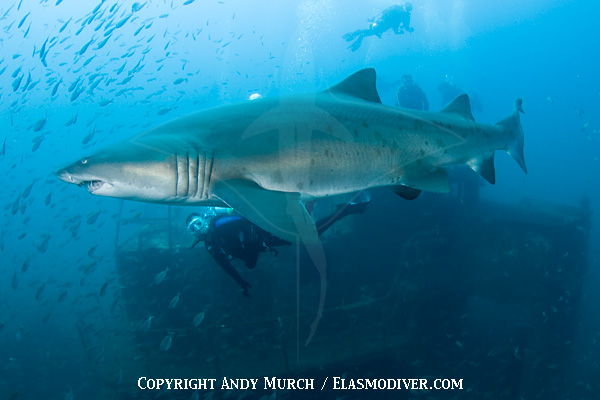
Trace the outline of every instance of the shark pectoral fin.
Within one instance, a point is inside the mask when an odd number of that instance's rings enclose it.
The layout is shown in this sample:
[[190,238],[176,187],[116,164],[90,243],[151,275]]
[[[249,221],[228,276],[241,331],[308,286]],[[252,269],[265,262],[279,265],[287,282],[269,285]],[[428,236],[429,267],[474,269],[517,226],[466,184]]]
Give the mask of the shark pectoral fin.
[[301,241],[305,243],[318,242],[318,234],[314,223],[301,201],[298,193],[290,193],[266,190],[251,181],[237,180],[218,182],[213,189],[214,195],[227,204],[244,217],[261,228],[275,236],[290,242]]
[[470,100],[467,94],[461,94],[451,101],[441,112],[447,113],[456,114],[467,120],[474,121],[474,118],[471,111]]
[[472,159],[467,162],[467,165],[476,172],[483,178],[491,184],[495,184],[495,178],[494,155],[494,151],[483,156],[477,157]]
[[416,198],[420,195],[421,191],[421,190],[406,186],[402,185],[396,185],[391,187],[392,190],[399,196],[407,200],[412,200]]
[[438,193],[448,193],[449,191],[448,176],[446,170],[442,168],[433,167],[435,168],[427,169],[423,168],[417,169],[408,168],[402,182],[407,186],[415,189]]

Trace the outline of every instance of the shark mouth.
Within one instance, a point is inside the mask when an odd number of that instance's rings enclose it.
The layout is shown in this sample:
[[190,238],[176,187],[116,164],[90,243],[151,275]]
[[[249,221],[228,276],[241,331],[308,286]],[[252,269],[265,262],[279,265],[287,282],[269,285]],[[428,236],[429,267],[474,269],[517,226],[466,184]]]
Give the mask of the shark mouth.
[[104,184],[104,182],[99,180],[94,180],[90,181],[83,181],[78,185],[85,188],[91,193],[92,193],[101,188]]

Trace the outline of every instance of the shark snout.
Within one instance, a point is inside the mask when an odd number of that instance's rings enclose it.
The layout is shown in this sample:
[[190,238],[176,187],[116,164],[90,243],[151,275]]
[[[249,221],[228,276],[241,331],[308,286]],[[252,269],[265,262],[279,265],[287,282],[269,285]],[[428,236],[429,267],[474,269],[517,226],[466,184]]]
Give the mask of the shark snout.
[[73,177],[66,169],[67,168],[62,168],[55,171],[55,174],[59,179],[68,183],[76,183],[74,178]]

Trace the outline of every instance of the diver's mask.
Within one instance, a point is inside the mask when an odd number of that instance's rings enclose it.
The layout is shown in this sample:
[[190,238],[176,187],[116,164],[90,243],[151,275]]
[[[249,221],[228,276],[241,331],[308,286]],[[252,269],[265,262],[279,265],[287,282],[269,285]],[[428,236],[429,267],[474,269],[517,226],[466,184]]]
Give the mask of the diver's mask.
[[200,213],[191,213],[186,220],[187,230],[197,238],[191,248],[196,246],[201,241],[206,240],[211,228],[211,223],[215,217],[231,214],[233,210],[231,208],[221,207],[200,207]]
[[197,237],[205,236],[207,234],[210,227],[210,220],[205,220],[202,216],[196,216],[188,223],[187,228],[190,233]]
[[203,207],[200,213],[193,213],[188,217],[186,222],[188,231],[202,241],[206,237],[210,229],[210,224],[213,218],[217,215],[213,208],[214,207]]

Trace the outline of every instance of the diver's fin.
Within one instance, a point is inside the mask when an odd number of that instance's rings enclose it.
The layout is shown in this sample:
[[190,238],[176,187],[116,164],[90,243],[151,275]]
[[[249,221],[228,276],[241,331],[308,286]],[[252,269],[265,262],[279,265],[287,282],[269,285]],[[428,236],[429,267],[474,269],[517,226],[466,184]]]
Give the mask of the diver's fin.
[[492,184],[495,184],[495,177],[494,156],[494,152],[491,152],[486,155],[474,158],[465,163],[472,169],[476,172],[487,181]]
[[362,35],[361,35],[347,48],[349,49],[353,52],[357,51],[361,46],[364,36]]
[[495,124],[504,128],[510,136],[509,145],[507,151],[510,156],[514,159],[525,173],[527,173],[527,169],[525,164],[523,151],[524,147],[524,135],[521,123],[520,122],[520,113],[524,113],[522,106],[522,99],[515,100],[513,113],[508,117]]
[[402,182],[405,185],[418,190],[422,190],[439,193],[448,193],[449,191],[448,176],[446,170],[443,168],[434,167],[430,169],[421,168],[412,170],[412,168],[408,168]]
[[467,120],[474,121],[474,118],[471,111],[470,100],[467,94],[461,94],[451,101],[446,107],[441,110],[441,112],[448,113],[456,114]]
[[391,188],[394,192],[395,193],[401,197],[407,200],[412,200],[416,198],[420,195],[421,191],[421,190],[406,186],[402,185],[396,185],[391,187]]
[[361,99],[370,102],[381,103],[381,101],[376,88],[376,73],[374,68],[366,68],[356,72],[337,84],[324,91],[324,93],[341,94]]
[[352,41],[356,36],[356,31],[354,32],[347,33],[343,35],[343,39],[348,42]]
[[231,207],[241,215],[268,232],[279,238],[292,242],[301,241],[305,243],[310,243],[318,241],[318,234],[314,223],[301,201],[298,193],[290,193],[266,190],[262,188],[253,182],[240,180],[218,182],[213,189],[214,195]]

